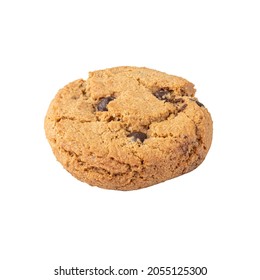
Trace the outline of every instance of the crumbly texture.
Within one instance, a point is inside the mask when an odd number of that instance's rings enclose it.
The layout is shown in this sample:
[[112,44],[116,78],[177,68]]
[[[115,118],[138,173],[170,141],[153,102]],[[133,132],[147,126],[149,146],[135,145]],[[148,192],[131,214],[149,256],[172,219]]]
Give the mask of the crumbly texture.
[[108,189],[123,190],[134,190],[150,186],[178,176],[193,170],[202,163],[210,147],[212,139],[212,121],[208,110],[194,97],[195,91],[193,84],[182,78],[146,68],[132,67],[118,67],[92,72],[87,80],[79,79],[69,84],[59,91],[50,105],[45,120],[45,130],[47,138],[58,161],[76,178],[91,185]]

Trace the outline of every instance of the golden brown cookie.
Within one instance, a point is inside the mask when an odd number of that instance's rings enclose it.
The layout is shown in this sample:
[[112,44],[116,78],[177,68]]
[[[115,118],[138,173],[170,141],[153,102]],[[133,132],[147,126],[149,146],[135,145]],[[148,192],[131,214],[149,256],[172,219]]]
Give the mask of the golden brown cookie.
[[186,173],[194,169],[202,163],[210,147],[212,139],[212,121],[208,110],[194,97],[195,91],[193,84],[182,78],[145,68],[131,67],[116,67],[114,68],[91,72],[87,80],[80,79],[69,84],[59,91],[50,105],[45,120],[45,130],[47,138],[58,161],[76,178],[91,185],[109,189],[124,190],[134,190],[150,186]]

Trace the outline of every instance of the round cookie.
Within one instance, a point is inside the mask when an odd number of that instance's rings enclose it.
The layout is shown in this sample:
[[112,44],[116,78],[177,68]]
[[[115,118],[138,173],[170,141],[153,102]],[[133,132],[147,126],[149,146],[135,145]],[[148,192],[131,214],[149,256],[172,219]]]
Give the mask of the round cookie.
[[132,67],[116,67],[90,73],[87,80],[80,79],[69,84],[59,91],[50,105],[45,120],[45,130],[47,138],[57,159],[73,176],[88,184],[108,189],[125,190],[134,190],[150,186],[178,176],[193,170],[202,163],[210,147],[212,139],[212,121],[208,110],[194,97],[195,91],[193,84],[182,78],[146,68]]

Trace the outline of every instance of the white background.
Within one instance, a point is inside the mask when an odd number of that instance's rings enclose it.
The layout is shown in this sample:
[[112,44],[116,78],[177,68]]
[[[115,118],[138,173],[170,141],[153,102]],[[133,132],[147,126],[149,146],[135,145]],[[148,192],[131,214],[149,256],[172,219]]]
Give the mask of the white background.
[[[0,95],[1,186],[0,203],[1,211],[0,278],[5,280],[14,279],[107,279],[103,276],[83,277],[54,276],[54,269],[61,265],[65,268],[76,266],[84,268],[93,267],[137,268],[146,270],[147,266],[207,266],[208,276],[153,276],[109,277],[109,279],[260,279],[260,237],[259,222],[260,218],[259,145],[259,94],[260,54],[259,30],[260,22],[258,1],[140,1],[28,1],[0,1],[0,8]],[[187,78],[196,85],[198,98],[210,110],[214,123],[214,136],[211,149],[204,163],[195,171],[180,177],[143,190],[129,192],[111,191],[91,187],[74,179],[55,159],[45,138],[43,122],[49,104],[59,88],[78,78],[87,78],[89,71],[123,65],[144,66]]]

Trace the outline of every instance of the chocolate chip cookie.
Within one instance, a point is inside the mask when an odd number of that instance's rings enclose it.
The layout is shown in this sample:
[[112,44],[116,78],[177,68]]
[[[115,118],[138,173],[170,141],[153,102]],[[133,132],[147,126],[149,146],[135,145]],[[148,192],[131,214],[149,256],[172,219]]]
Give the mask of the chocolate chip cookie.
[[202,163],[210,147],[212,139],[212,120],[210,114],[203,104],[194,97],[195,91],[193,84],[182,78],[146,68],[132,67],[116,67],[114,68],[91,72],[87,80],[80,79],[68,84],[57,93],[48,110],[45,120],[45,130],[47,138],[58,161],[76,178],[91,185],[108,189],[123,190],[135,190],[153,185],[189,172]]

